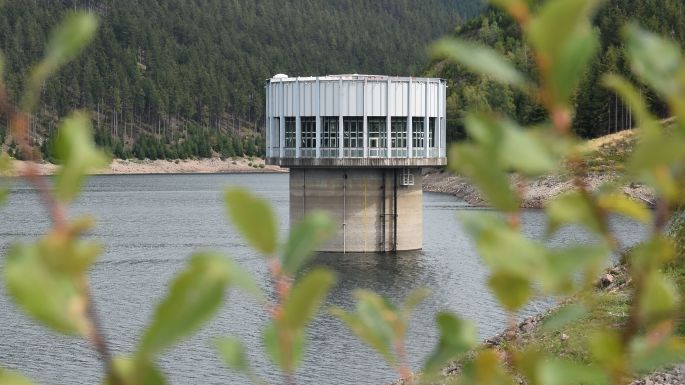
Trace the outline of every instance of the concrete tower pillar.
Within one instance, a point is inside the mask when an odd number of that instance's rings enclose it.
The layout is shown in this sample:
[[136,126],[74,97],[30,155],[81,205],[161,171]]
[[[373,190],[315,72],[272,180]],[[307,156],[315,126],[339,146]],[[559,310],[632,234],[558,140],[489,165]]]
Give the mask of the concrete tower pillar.
[[[446,158],[430,151],[429,133],[430,119],[436,119],[435,145],[444,147],[444,85],[437,79],[392,78],[385,76],[359,75],[340,75],[311,78],[289,78],[285,75],[277,75],[267,83],[267,142],[275,149],[278,142],[280,151],[269,151],[267,163],[290,168],[290,221],[292,225],[309,212],[321,210],[327,212],[337,225],[336,233],[319,251],[340,252],[391,252],[420,249],[422,245],[422,168],[446,165]],[[337,123],[337,151],[322,157],[323,120],[324,116],[333,116]],[[303,117],[316,114],[316,151],[307,151],[301,146]],[[406,118],[407,146],[393,155],[392,136],[392,116]],[[424,156],[413,156],[414,118],[423,109]],[[387,139],[384,146],[379,140],[380,154],[370,151],[369,117],[384,117],[387,125],[375,128],[373,134]],[[296,154],[285,153],[285,118],[296,120]],[[363,151],[345,152],[344,135],[355,135],[362,143]],[[362,128],[355,122],[354,133],[345,131],[344,123],[347,119],[353,122],[362,121]],[[418,90],[425,89],[425,95],[415,91],[415,85]],[[396,103],[406,98],[406,105]],[[287,96],[296,99],[286,101]]]

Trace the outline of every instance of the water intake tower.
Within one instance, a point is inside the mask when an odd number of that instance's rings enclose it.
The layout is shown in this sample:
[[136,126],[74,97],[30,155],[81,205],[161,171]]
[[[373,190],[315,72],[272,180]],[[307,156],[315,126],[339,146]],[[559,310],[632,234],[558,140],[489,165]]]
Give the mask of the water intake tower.
[[363,75],[354,74],[316,77],[292,77],[277,75],[266,82],[266,163],[290,168],[290,224],[295,223],[308,212],[318,210],[328,212],[338,226],[335,235],[320,251],[335,252],[388,252],[422,249],[422,168],[445,165],[446,83],[443,79]]

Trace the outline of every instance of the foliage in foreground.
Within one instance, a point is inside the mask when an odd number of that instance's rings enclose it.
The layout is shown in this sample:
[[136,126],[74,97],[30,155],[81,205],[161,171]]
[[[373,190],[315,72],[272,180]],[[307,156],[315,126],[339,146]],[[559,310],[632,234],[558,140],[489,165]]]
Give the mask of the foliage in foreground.
[[[590,361],[579,361],[574,357],[556,357],[543,347],[506,345],[505,351],[479,350],[465,363],[460,381],[469,384],[514,384],[517,377],[531,384],[623,384],[633,375],[684,359],[685,342],[674,333],[682,299],[676,284],[661,268],[676,257],[673,242],[664,232],[673,210],[682,203],[685,151],[685,63],[677,45],[632,24],[623,33],[633,72],[667,103],[676,118],[672,132],[664,133],[632,84],[617,75],[606,75],[603,82],[632,106],[642,128],[625,173],[626,180],[638,180],[652,187],[660,197],[653,212],[617,193],[611,184],[592,194],[584,184],[583,147],[571,132],[574,89],[598,47],[598,34],[589,23],[600,4],[594,0],[550,0],[533,12],[523,0],[496,0],[492,3],[508,11],[521,28],[538,64],[538,77],[525,76],[496,52],[468,42],[449,40],[437,44],[435,50],[502,84],[515,86],[539,101],[549,117],[547,123],[526,129],[511,119],[489,112],[473,112],[464,119],[471,141],[451,148],[450,167],[471,178],[500,214],[474,214],[462,218],[491,273],[487,284],[512,318],[536,295],[578,298],[571,311],[559,311],[549,322],[549,329],[563,328],[604,304],[592,294],[593,281],[618,246],[608,224],[608,215],[621,214],[651,226],[651,236],[626,257],[633,289],[623,325],[599,323],[587,331]],[[13,300],[28,315],[57,332],[88,339],[106,365],[106,384],[163,384],[165,380],[154,364],[159,354],[198,329],[217,312],[230,286],[251,294],[272,316],[262,335],[267,356],[282,370],[286,384],[292,384],[306,345],[306,327],[321,306],[336,278],[325,269],[303,270],[312,254],[334,228],[324,214],[311,214],[291,230],[288,240],[279,242],[275,218],[268,203],[243,190],[231,189],[225,192],[226,208],[235,227],[269,265],[275,301],[269,302],[254,279],[230,259],[212,252],[195,253],[175,278],[131,357],[112,357],[99,327],[86,273],[101,251],[101,246],[82,237],[93,226],[90,218],[67,218],[67,207],[77,196],[86,174],[107,160],[90,136],[88,117],[78,113],[64,120],[56,139],[56,151],[63,165],[51,186],[29,165],[23,176],[38,189],[54,226],[35,243],[16,243],[8,250],[3,268],[4,281]],[[411,311],[427,293],[418,290],[398,306],[371,292],[358,290],[355,310],[331,310],[358,336],[372,347],[407,381],[413,382],[404,340]],[[526,239],[520,231],[520,190],[509,185],[507,174],[513,171],[530,178],[557,170],[561,164],[570,164],[578,188],[553,200],[546,208],[550,236],[569,223],[582,226],[597,236],[597,242],[550,249],[543,241]],[[20,149],[28,148],[26,114],[36,107],[40,87],[60,66],[73,59],[91,38],[98,21],[89,15],[74,14],[56,31],[45,57],[29,78],[26,95],[19,107],[3,106],[13,117]],[[447,362],[473,349],[477,340],[474,326],[451,313],[437,314],[440,339],[425,363],[423,381],[428,381]],[[257,383],[263,383],[248,362],[241,342],[228,336],[215,342],[225,364]],[[0,384],[28,384],[27,379],[0,371]],[[6,170],[10,162],[2,158],[0,170]]]

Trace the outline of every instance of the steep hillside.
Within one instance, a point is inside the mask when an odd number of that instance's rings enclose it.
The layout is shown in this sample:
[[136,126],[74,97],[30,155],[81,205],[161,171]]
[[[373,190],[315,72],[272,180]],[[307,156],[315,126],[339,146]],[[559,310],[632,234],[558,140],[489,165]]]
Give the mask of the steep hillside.
[[44,107],[39,126],[47,130],[55,119],[75,107],[84,107],[101,112],[100,124],[111,129],[117,123],[116,136],[121,137],[129,130],[132,138],[138,138],[141,126],[159,132],[183,120],[208,129],[242,126],[262,121],[264,79],[278,73],[299,74],[363,73],[414,74],[427,65],[426,44],[449,31],[460,19],[475,16],[482,7],[480,0],[342,0],[333,2],[325,0],[262,0],[250,1],[228,0],[156,0],[146,1],[124,0],[8,0],[0,10],[0,48],[9,60],[5,77],[11,96],[17,98],[31,64],[41,56],[49,31],[68,10],[86,9],[101,15],[102,25],[96,40],[81,59],[65,69],[45,86],[43,97]]
[[[576,99],[577,113],[574,130],[583,137],[595,137],[631,127],[632,120],[629,111],[614,94],[601,86],[601,75],[610,72],[629,74],[623,51],[620,34],[621,27],[630,21],[637,21],[645,27],[681,42],[685,41],[685,6],[681,0],[608,0],[595,18],[595,26],[600,31],[601,48],[590,69],[581,81]],[[544,113],[537,104],[516,90],[498,85],[487,78],[470,74],[457,65],[439,61],[429,67],[428,74],[448,79],[450,87],[448,102],[448,136],[453,140],[464,136],[460,121],[464,111],[473,108],[499,111],[510,115],[525,123],[535,123],[544,118]],[[478,41],[495,48],[530,76],[535,78],[530,51],[522,44],[520,28],[507,15],[497,9],[489,8],[478,17],[457,28],[455,35],[467,39]],[[644,90],[653,110],[658,116],[667,117],[664,105]]]

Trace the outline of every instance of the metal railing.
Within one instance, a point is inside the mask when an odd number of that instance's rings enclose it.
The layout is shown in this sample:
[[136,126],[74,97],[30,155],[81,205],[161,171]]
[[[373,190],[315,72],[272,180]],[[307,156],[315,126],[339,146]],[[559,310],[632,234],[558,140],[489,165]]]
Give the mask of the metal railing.
[[[364,158],[364,148],[343,148],[342,158]],[[340,153],[340,148],[320,148],[320,158],[338,158]],[[386,158],[388,153],[388,148],[368,148],[368,158]],[[397,158],[401,159],[410,157],[408,148],[390,148],[390,158]],[[433,147],[428,149],[428,158],[446,157],[446,147],[437,148]],[[316,158],[316,148],[300,148],[300,158]],[[426,158],[426,148],[413,148],[411,153],[413,158]],[[297,148],[284,148],[283,158],[297,158]],[[267,149],[267,156],[272,157],[280,157],[280,147],[271,147]]]

